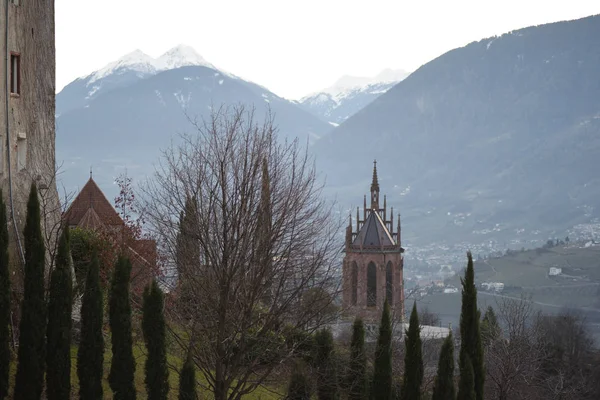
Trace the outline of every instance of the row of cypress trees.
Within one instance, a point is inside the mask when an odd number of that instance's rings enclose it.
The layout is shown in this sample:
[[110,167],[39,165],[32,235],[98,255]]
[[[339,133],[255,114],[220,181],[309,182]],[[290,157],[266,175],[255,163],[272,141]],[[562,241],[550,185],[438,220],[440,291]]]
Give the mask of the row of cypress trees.
[[[422,396],[421,388],[424,375],[422,351],[421,331],[416,304],[414,302],[405,339],[404,373],[399,394],[395,391],[392,372],[392,329],[389,305],[385,302],[382,314],[374,360],[373,375],[369,391],[364,343],[365,332],[362,320],[358,317],[354,322],[347,379],[349,400],[390,400],[399,396],[403,400],[421,400]],[[441,349],[438,364],[437,374],[434,381],[432,400],[483,400],[484,369],[482,343],[479,322],[480,318],[477,303],[472,255],[469,251],[465,277],[461,278],[462,288],[462,306],[460,322],[461,342],[459,363],[460,375],[457,395],[455,385],[454,339],[451,332],[444,340]],[[316,333],[317,396],[319,400],[332,400],[339,398],[337,378],[333,357],[334,351],[333,339],[329,330],[323,330]],[[302,368],[297,366],[292,374],[288,390],[288,398],[295,400],[309,400],[311,395],[310,381]]]
[[[71,398],[71,339],[73,294],[69,242],[69,229],[65,227],[60,238],[54,269],[50,277],[49,296],[46,303],[44,277],[46,251],[41,230],[41,219],[37,188],[32,184],[27,207],[27,217],[24,232],[25,271],[16,377],[13,398],[20,400],[37,400],[41,398],[46,374],[46,396],[48,400],[67,400]],[[81,335],[77,357],[77,373],[79,380],[79,398],[87,400],[103,399],[102,385],[104,356],[103,317],[103,297],[100,285],[98,255],[93,254],[89,265],[81,308]],[[115,399],[127,400],[136,398],[134,382],[135,362],[133,355],[130,293],[129,289],[131,264],[127,258],[120,256],[113,272],[109,302],[109,321],[113,356],[109,376],[109,383]],[[148,400],[166,400],[169,392],[166,346],[166,326],[163,312],[165,295],[154,280],[145,290],[144,297],[142,326],[148,355],[145,367]],[[9,395],[9,377],[10,349],[9,345],[10,291],[7,220],[6,209],[0,191],[0,400]],[[195,370],[189,356],[181,373],[180,400],[195,400]]]

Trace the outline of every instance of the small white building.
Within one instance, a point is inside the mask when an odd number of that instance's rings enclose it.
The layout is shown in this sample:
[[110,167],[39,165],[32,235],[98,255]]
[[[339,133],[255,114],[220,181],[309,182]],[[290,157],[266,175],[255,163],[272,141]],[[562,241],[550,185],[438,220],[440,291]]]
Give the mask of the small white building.
[[561,274],[562,272],[562,268],[554,267],[550,267],[549,270],[549,275],[552,276],[556,276]]
[[451,286],[445,288],[444,289],[443,293],[447,294],[452,293],[456,293],[458,292],[458,288]]
[[504,283],[498,282],[485,282],[481,284],[481,286],[484,290],[489,291],[499,292],[503,291],[504,287]]

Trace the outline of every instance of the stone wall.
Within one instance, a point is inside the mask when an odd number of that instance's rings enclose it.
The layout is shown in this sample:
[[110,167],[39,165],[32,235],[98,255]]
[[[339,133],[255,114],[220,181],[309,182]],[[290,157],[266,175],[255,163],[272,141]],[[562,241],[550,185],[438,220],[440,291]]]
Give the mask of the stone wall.
[[[393,279],[392,277],[393,303],[391,307],[394,319],[401,320],[404,316],[403,264],[403,258],[401,253],[369,253],[347,252],[343,264],[343,302],[344,308],[349,314],[361,316],[366,321],[379,321],[386,296],[386,265],[390,262],[392,263]],[[372,262],[376,265],[377,270],[376,307],[371,307],[367,306],[367,271],[368,265]],[[357,303],[355,307],[352,303],[352,268],[354,261],[358,267],[357,292]]]
[[[60,218],[60,207],[55,179],[55,81],[54,0],[36,0],[16,1],[20,5],[15,5],[12,0],[8,0],[8,21],[3,1],[0,13],[0,48],[2,48],[2,60],[0,70],[2,94],[0,99],[0,185],[8,210],[11,245],[11,258],[17,278],[22,272],[19,245],[22,240],[17,240],[17,232],[22,236],[26,215],[26,205],[30,187],[32,181],[38,185],[42,207],[43,226],[48,248],[55,242],[53,236]],[[18,53],[20,60],[20,94],[11,94],[9,85],[11,53]],[[8,22],[8,47],[6,43],[6,30]],[[21,279],[14,279],[17,284]]]

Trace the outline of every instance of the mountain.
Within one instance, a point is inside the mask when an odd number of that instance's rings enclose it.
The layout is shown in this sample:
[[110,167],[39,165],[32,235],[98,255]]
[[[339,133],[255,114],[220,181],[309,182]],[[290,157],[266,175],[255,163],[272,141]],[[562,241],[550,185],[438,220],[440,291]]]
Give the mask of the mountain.
[[[288,138],[299,137],[302,143],[313,142],[330,131],[333,127],[298,106],[272,93],[263,87],[217,69],[188,47],[180,46],[155,59],[136,51],[105,67],[73,82],[57,95],[57,162],[63,165],[62,182],[70,192],[86,180],[88,169],[92,166],[95,181],[104,188],[112,183],[115,176],[126,168],[135,181],[140,181],[153,171],[152,164],[159,162],[160,150],[170,145],[172,139],[182,132],[192,133],[195,129],[189,118],[207,117],[213,108],[226,104],[242,104],[255,107],[256,117],[260,123],[269,110],[274,115],[280,136]],[[106,189],[109,197],[114,193]]]
[[311,94],[304,97],[298,101],[305,109],[336,126],[338,125],[373,101],[376,98],[387,91],[396,84],[407,77],[409,73],[402,70],[398,70],[386,69],[374,77],[370,78],[364,77],[344,76],[337,81],[330,87],[316,93]]
[[457,250],[462,261],[467,248],[477,245],[480,251],[527,247],[544,242],[550,237],[564,237],[570,228],[585,232],[600,228],[598,201],[600,195],[600,113],[600,15],[586,18],[526,28],[478,41],[448,52],[426,64],[347,120],[313,147],[320,167],[326,174],[330,189],[345,206],[361,204],[361,194],[369,189],[373,158],[377,160],[382,193],[388,193],[388,205],[393,205],[402,213],[403,233],[410,254],[410,244],[421,248],[435,244],[442,253]]
[[193,48],[180,44],[155,59],[138,49],[108,64],[104,67],[84,77],[80,77],[63,88],[56,98],[56,114],[60,115],[73,109],[83,107],[102,93],[121,87],[127,86],[140,80],[154,75],[159,72],[186,66],[204,66],[215,69],[213,65],[204,60]]

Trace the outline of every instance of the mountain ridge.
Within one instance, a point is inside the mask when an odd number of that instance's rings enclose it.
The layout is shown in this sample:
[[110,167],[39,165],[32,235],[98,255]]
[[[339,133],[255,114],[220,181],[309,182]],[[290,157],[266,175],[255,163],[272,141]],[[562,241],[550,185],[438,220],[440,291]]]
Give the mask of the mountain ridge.
[[406,78],[410,73],[400,69],[394,70],[388,68],[383,70],[374,77],[358,77],[345,75],[340,78],[332,85],[322,90],[314,92],[301,98],[297,103],[307,110],[318,116],[332,125],[337,126],[353,115],[396,84]]
[[[525,28],[494,37],[483,39],[446,53],[424,65],[336,128],[314,147],[320,169],[326,171],[334,192],[341,198],[355,196],[367,187],[371,161],[377,157],[381,185],[403,213],[403,222],[413,224],[411,240],[421,243],[434,240],[450,243],[518,240],[520,245],[530,240],[544,241],[542,236],[565,231],[576,224],[592,224],[600,216],[593,203],[600,195],[600,180],[591,172],[600,168],[597,155],[600,151],[600,84],[597,73],[600,68],[600,43],[591,38],[600,37],[600,15],[586,18]],[[355,167],[349,169],[348,160],[352,160]],[[364,167],[356,164],[364,159]]]

